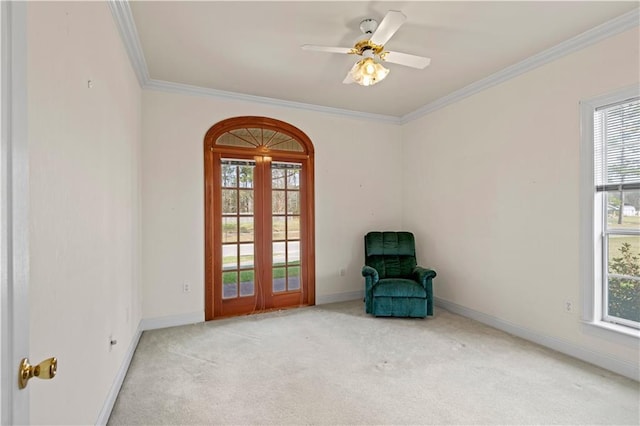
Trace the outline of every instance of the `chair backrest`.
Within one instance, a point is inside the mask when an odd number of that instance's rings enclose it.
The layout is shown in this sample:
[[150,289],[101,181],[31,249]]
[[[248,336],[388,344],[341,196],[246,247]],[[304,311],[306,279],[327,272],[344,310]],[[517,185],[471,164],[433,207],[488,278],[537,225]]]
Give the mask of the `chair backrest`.
[[364,236],[365,246],[365,264],[372,267],[378,271],[380,279],[389,278],[404,278],[409,277],[416,265],[415,247],[415,243],[413,234],[409,232],[387,232],[370,232]]

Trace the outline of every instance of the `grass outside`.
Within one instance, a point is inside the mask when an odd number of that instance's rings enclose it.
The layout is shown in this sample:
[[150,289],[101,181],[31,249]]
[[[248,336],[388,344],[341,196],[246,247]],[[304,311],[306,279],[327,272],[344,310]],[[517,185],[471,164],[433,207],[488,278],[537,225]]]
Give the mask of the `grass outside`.
[[[286,268],[283,263],[275,264],[273,268],[272,275],[273,279],[285,278],[286,274],[286,269],[289,269],[288,277],[298,277],[300,274],[300,269],[299,262],[289,264],[288,268]],[[233,271],[223,272],[223,284],[232,284],[237,282],[237,270]],[[240,270],[240,282],[253,282],[255,273],[254,270]]]
[[618,216],[609,214],[607,218],[607,226],[611,229],[633,229],[640,230],[640,216],[623,216],[621,224],[618,224]]

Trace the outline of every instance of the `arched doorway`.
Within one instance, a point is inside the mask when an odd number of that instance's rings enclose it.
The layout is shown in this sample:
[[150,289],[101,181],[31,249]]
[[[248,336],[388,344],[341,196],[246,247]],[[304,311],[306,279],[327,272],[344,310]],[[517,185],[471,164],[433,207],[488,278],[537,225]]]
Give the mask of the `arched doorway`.
[[205,178],[205,316],[207,320],[280,308],[310,305],[315,304],[314,201],[314,152],[312,143],[305,133],[290,124],[272,118],[247,116],[226,119],[209,128],[204,140]]

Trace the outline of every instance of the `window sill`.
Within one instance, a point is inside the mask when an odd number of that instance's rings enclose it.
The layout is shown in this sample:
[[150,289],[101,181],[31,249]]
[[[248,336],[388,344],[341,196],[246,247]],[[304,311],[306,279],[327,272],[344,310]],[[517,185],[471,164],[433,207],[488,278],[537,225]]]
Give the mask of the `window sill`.
[[635,339],[640,339],[640,330],[625,326],[602,321],[583,321],[584,324],[601,329],[616,333],[617,334],[637,338]]

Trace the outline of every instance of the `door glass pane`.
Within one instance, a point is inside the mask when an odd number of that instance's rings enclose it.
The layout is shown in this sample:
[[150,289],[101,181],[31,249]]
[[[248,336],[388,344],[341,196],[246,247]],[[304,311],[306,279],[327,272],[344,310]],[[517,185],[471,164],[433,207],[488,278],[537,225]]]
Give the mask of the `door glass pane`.
[[287,216],[287,239],[300,239],[300,216]]
[[299,189],[300,169],[288,169],[287,172],[287,188],[290,189]]
[[237,271],[223,272],[223,292],[222,296],[224,300],[225,299],[234,298],[238,296],[238,275]]
[[297,191],[287,191],[287,213],[292,214],[300,214],[299,196],[299,192]]
[[254,244],[240,244],[240,268],[254,268]]
[[237,242],[237,217],[222,217],[222,243],[230,243]]
[[300,259],[300,242],[298,241],[289,241],[287,244],[287,255],[288,253],[287,260],[288,264],[295,264],[299,263]]
[[248,217],[244,216],[239,218],[240,222],[240,241],[245,242],[250,242],[254,241],[254,217],[252,216]]
[[288,267],[288,290],[299,290],[301,281],[300,278],[300,268],[299,266],[296,266],[292,267]]
[[222,187],[237,187],[237,166],[231,165],[223,164],[221,169]]
[[239,181],[238,186],[242,188],[253,188],[253,179],[254,165],[244,165],[239,167]]
[[253,214],[254,209],[253,208],[253,190],[239,190],[240,198],[239,203],[240,211],[240,215]]
[[254,270],[241,270],[240,273],[240,297],[253,296],[255,293]]
[[286,224],[284,216],[272,216],[272,240],[284,240],[286,236]]
[[286,268],[273,268],[272,288],[273,292],[281,292],[286,291]]
[[233,189],[222,189],[222,214],[232,214],[237,213],[237,190]]
[[275,190],[272,193],[272,214],[285,214],[285,191]]
[[286,260],[285,256],[286,252],[286,242],[273,242],[272,245],[273,251],[272,255],[273,255],[273,266],[280,265],[284,265]]
[[272,168],[272,188],[275,189],[284,189],[285,187],[285,170],[283,169]]
[[223,271],[227,271],[233,269],[238,269],[237,244],[224,244],[222,252],[223,252],[223,258],[222,267]]

